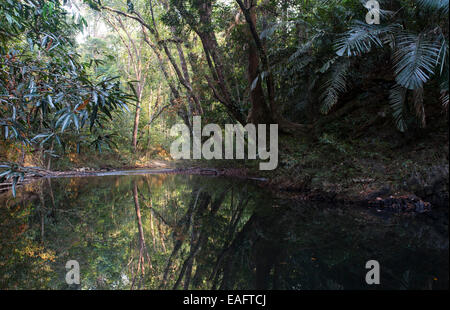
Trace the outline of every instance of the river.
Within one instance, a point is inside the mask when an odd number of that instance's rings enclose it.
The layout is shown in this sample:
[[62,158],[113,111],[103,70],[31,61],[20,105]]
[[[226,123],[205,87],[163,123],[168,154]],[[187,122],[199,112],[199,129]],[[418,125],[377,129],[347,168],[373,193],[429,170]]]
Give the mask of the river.
[[[425,214],[385,212],[368,207],[317,200],[276,198],[256,181],[211,176],[160,174],[133,174],[67,178],[52,178],[42,179],[18,189],[16,199],[9,193],[0,196],[0,289],[286,289],[290,290],[373,289],[447,289],[449,276],[448,223],[439,222],[439,214]],[[380,284],[366,284],[366,262],[375,259],[380,265]],[[79,264],[80,284],[66,282],[66,263],[73,260]]]

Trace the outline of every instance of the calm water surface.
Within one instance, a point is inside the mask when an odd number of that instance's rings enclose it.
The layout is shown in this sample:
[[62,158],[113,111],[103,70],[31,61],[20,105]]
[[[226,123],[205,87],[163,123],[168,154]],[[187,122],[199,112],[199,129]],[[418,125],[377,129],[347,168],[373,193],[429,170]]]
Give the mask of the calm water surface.
[[[0,289],[266,289],[437,289],[448,288],[448,224],[439,220],[439,216],[386,213],[366,208],[310,201],[300,201],[276,199],[253,182],[215,177],[157,174],[50,179],[44,179],[20,189],[15,199],[8,194],[0,196]],[[381,284],[369,286],[365,281],[367,260],[378,260],[381,268]],[[81,285],[67,285],[65,263],[70,260],[77,260],[80,266]]]

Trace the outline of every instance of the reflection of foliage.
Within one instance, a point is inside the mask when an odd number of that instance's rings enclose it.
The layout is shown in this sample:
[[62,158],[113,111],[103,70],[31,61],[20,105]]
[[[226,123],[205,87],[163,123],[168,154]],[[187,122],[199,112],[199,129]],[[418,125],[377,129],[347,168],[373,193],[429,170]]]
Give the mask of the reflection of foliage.
[[[65,179],[33,185],[34,190],[19,191],[17,199],[7,196],[2,211],[0,255],[7,258],[0,266],[0,288],[68,288],[64,281],[65,262],[71,259],[79,260],[81,270],[81,289],[169,289],[173,288],[196,289],[223,288],[227,289],[263,288],[310,289],[364,288],[365,262],[376,257],[383,266],[383,288],[413,288],[444,287],[448,281],[448,253],[440,243],[448,242],[433,229],[418,220],[391,217],[379,218],[363,210],[348,208],[316,202],[273,201],[259,190],[244,182],[188,176],[147,175],[94,178]],[[148,258],[141,252],[143,242],[148,253]],[[141,225],[137,216],[138,208],[141,216]]]
[[[34,240],[31,235],[34,231],[28,228],[27,219],[30,214],[31,207],[27,200],[20,204],[15,204],[8,208],[0,208],[0,234],[2,238],[0,245],[0,288],[14,288],[18,289],[23,288],[47,287],[54,279],[55,274],[51,264],[55,261],[55,252],[45,247]],[[32,199],[36,197],[21,197],[27,199]]]

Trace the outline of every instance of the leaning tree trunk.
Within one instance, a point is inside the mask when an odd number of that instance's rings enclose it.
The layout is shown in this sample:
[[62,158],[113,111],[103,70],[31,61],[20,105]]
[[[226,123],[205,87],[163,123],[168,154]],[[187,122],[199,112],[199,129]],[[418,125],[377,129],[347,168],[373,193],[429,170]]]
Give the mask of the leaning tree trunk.
[[136,109],[135,113],[133,130],[132,139],[132,143],[133,151],[136,152],[137,148],[137,144],[138,130],[140,117],[141,107],[141,93],[142,95],[141,87],[142,86],[138,85],[137,93],[138,97],[138,99],[136,103]]
[[[264,97],[259,67],[260,62],[257,48],[253,40],[250,30],[248,28],[247,35],[249,44],[248,53],[248,62],[247,75],[250,88],[250,96],[251,108],[247,117],[247,122],[255,124],[263,124],[274,123]],[[256,19],[255,6],[250,8],[250,12],[252,23],[256,25]]]
[[[267,99],[268,103],[265,108],[260,105],[255,106],[255,112],[251,112],[250,115],[257,114],[256,111],[260,113],[266,113],[259,110],[266,109],[270,112],[270,116],[269,121],[278,124],[281,131],[288,133],[294,132],[298,130],[305,130],[306,125],[294,123],[284,118],[280,110],[280,107],[276,101],[275,96],[275,90],[274,79],[271,72],[267,55],[264,47],[256,28],[256,11],[255,13],[256,4],[256,0],[248,0],[244,2],[241,0],[236,0],[244,15],[247,24],[248,24],[250,33],[256,50],[256,54],[259,59],[262,69],[264,72],[264,79],[259,76],[258,82],[260,80],[264,80],[267,88]],[[256,122],[267,121],[263,116],[263,120],[255,119]],[[254,103],[260,104],[261,100]],[[254,53],[253,52],[250,48],[250,53]],[[252,110],[253,108],[253,101],[252,103]]]

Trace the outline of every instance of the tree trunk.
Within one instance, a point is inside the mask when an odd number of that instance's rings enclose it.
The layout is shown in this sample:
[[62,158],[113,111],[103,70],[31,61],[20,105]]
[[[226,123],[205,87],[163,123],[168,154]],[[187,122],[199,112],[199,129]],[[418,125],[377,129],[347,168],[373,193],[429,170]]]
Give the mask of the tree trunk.
[[[247,121],[250,123],[257,124],[261,123],[264,124],[273,123],[270,111],[266,104],[261,81],[262,79],[260,73],[259,66],[260,62],[257,48],[254,44],[250,30],[248,28],[247,33],[249,45],[248,52],[248,65],[247,72],[248,82],[250,86],[250,96],[251,108],[247,117]],[[252,6],[250,10],[251,19],[253,24],[256,25],[256,17],[255,6]]]
[[274,80],[270,68],[267,55],[264,47],[256,28],[256,15],[255,11],[256,5],[256,1],[252,0],[247,0],[245,4],[242,0],[236,0],[236,1],[244,14],[246,21],[249,27],[250,34],[253,39],[252,41],[255,45],[258,57],[261,62],[261,66],[264,71],[264,79],[267,89],[267,99],[268,103],[267,108],[270,113],[271,122],[278,124],[281,131],[291,133],[300,130],[304,130],[307,126],[300,124],[294,123],[284,118],[281,113],[280,108],[275,99],[275,89]]
[[136,103],[136,109],[135,113],[133,130],[132,139],[132,143],[133,151],[136,152],[137,148],[137,141],[139,122],[140,118],[141,106],[141,97],[142,91],[141,93],[140,85],[138,85],[137,93],[138,97],[138,99]]

